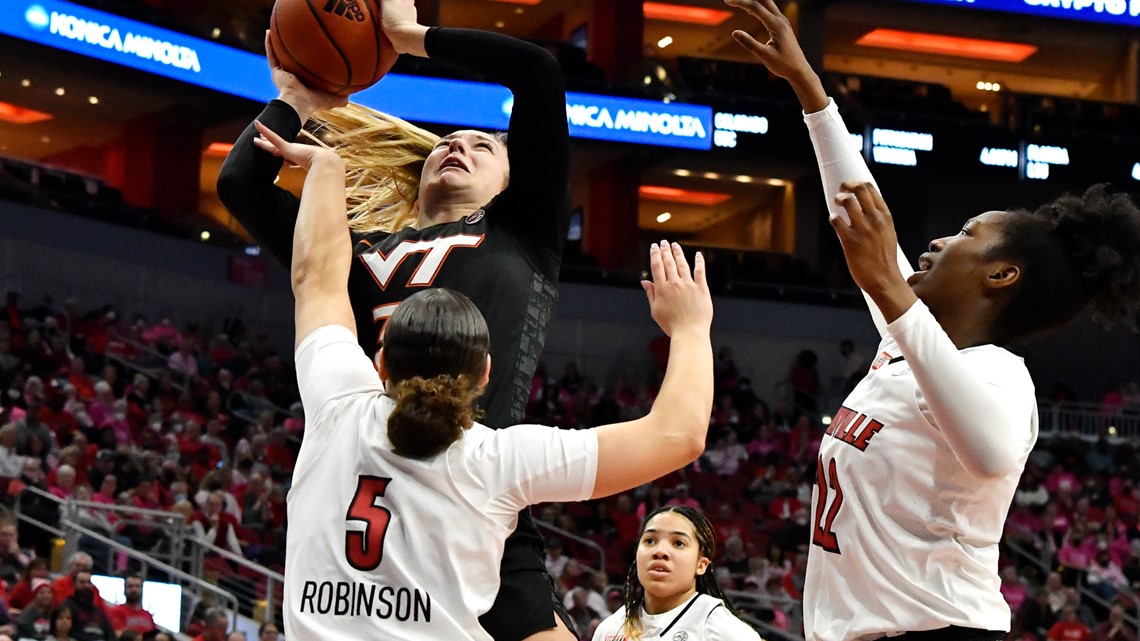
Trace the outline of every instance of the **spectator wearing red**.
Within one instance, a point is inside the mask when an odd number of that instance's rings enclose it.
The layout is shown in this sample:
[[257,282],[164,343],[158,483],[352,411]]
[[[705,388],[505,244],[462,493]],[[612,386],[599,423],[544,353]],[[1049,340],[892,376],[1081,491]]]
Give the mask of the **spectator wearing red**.
[[1091,641],[1091,632],[1087,626],[1077,619],[1075,606],[1069,605],[1062,610],[1062,617],[1047,631],[1046,641]]
[[1004,568],[1001,572],[1001,580],[1000,591],[1012,612],[1018,612],[1028,597],[1029,594],[1024,583],[1021,581],[1015,566],[1009,565]]
[[221,492],[215,492],[210,494],[202,508],[193,521],[195,530],[199,537],[217,547],[228,551],[240,556],[243,552],[237,535],[238,521],[223,509],[223,497]]
[[221,459],[217,449],[202,441],[201,424],[193,420],[188,420],[183,424],[182,433],[178,440],[178,445],[183,461],[189,462],[192,474],[196,479],[200,479],[212,470],[216,469],[217,464]]
[[689,494],[689,486],[685,483],[680,483],[675,488],[675,495],[667,501],[666,505],[673,505],[691,508],[698,511],[702,509],[700,502]]
[[131,574],[126,577],[124,591],[125,603],[113,606],[108,609],[108,614],[116,634],[120,634],[125,630],[134,631],[144,635],[156,629],[152,615],[142,607],[143,581],[139,575]]
[[[78,576],[85,573],[89,579],[93,564],[92,556],[84,552],[77,552],[70,557],[68,574],[56,579],[52,585],[54,593],[56,607],[74,594]],[[97,587],[92,584],[90,586],[95,598],[95,603],[103,604]]]
[[7,604],[12,608],[21,610],[25,608],[34,600],[37,589],[46,584],[50,589],[51,585],[48,560],[40,556],[31,560],[21,574],[20,580],[15,583],[10,592]]

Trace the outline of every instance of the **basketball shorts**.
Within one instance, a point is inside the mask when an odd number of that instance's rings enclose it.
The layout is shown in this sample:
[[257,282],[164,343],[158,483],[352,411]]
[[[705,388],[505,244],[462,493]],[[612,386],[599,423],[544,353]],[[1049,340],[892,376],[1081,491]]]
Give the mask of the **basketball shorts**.
[[575,629],[562,601],[557,596],[553,580],[547,572],[544,563],[545,552],[542,537],[527,507],[520,513],[517,529],[506,541],[500,573],[501,581],[499,592],[491,609],[479,619],[482,626],[496,641],[518,641],[556,626],[555,616],[560,616],[572,634]]

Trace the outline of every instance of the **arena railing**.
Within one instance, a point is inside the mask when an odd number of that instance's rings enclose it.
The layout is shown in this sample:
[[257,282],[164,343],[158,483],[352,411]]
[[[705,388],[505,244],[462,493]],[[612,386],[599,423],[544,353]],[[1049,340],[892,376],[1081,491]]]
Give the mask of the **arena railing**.
[[1140,439],[1140,408],[1132,408],[1124,407],[1106,411],[1099,403],[1086,403],[1072,402],[1054,403],[1039,399],[1039,438],[1076,437],[1088,441],[1095,441],[1103,436],[1111,442],[1127,441]]
[[108,562],[115,562],[109,567],[116,567],[121,559],[133,560],[139,566],[130,570],[135,571],[145,580],[149,579],[170,583],[178,583],[183,589],[184,598],[182,605],[180,628],[187,624],[200,604],[221,607],[231,614],[230,621],[236,623],[240,611],[238,599],[230,592],[181,569],[165,563],[143,552],[139,551],[83,526],[66,520],[61,521],[65,542],[64,550],[67,557],[79,550],[90,552],[93,546],[99,554],[106,553]]
[[581,559],[574,559],[594,572],[599,573],[605,576],[606,560],[605,552],[601,546],[595,542],[566,530],[546,521],[536,518],[534,520],[538,527],[546,530],[564,539],[571,540],[593,551],[598,556],[598,561],[597,565],[590,565],[586,563]]
[[[94,531],[89,524],[85,525],[81,514],[83,510],[106,517],[105,521],[117,530],[124,526],[131,526],[161,530],[162,534],[155,547],[147,552],[150,557],[176,566],[184,562],[183,548],[190,531],[186,526],[184,517],[180,513],[70,499],[63,499],[36,487],[25,487],[17,497],[14,510],[27,522],[62,538],[60,530],[22,513],[20,508],[26,493],[56,504],[60,520],[78,524]],[[110,516],[116,517],[111,521]]]
[[220,575],[218,581],[227,586],[237,598],[242,613],[263,623],[272,621],[278,626],[282,625],[282,601],[284,593],[284,576],[249,559],[213,545],[207,541],[195,538],[190,540],[189,563],[195,575],[202,576],[207,569],[206,559],[211,556],[220,559],[230,565],[234,573]]
[[792,630],[781,630],[770,623],[757,619],[757,613],[761,611],[779,609],[789,614],[790,623],[795,630],[802,629],[802,602],[787,595],[777,596],[754,592],[734,590],[725,590],[724,592],[745,621],[760,633],[762,637],[768,641],[805,641],[803,636]]
[[[1003,537],[1002,545],[1019,557],[1035,566],[1044,578],[1057,569],[1051,565],[1051,554],[1046,557],[1007,537]],[[1140,618],[1133,614],[1140,603],[1140,595],[1127,588],[1119,591],[1117,597],[1126,599],[1132,602],[1132,608],[1126,608],[1124,619],[1126,623],[1134,629],[1140,628]],[[1089,588],[1083,574],[1078,578],[1076,587],[1082,600],[1092,601],[1103,608],[1107,612],[1114,604]],[[1036,533],[1023,529],[1022,532],[1032,535],[1036,540],[1041,541]],[[1016,621],[1017,612],[1012,613]]]

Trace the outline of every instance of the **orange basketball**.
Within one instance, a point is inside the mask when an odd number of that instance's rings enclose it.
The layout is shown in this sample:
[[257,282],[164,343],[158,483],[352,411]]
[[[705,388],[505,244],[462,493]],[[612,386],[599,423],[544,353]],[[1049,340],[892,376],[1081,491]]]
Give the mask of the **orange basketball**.
[[378,82],[396,61],[397,55],[381,28],[381,12],[378,0],[275,0],[270,25],[271,43],[282,68],[295,74],[305,85],[331,94],[346,95],[362,90]]

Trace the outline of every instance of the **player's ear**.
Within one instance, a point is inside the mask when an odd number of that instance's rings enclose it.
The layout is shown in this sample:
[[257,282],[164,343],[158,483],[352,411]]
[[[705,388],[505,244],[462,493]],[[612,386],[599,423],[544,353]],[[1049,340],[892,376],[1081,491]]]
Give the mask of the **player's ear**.
[[478,382],[477,387],[481,388],[485,387],[488,383],[491,369],[491,357],[489,353],[487,356],[484,370]]

